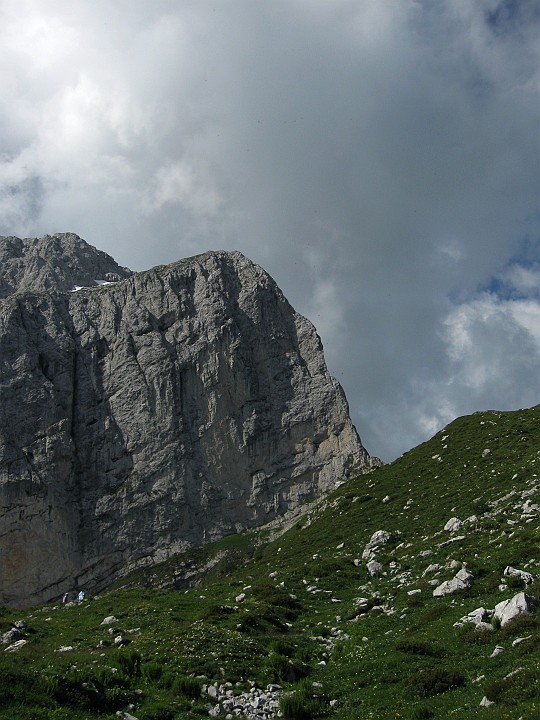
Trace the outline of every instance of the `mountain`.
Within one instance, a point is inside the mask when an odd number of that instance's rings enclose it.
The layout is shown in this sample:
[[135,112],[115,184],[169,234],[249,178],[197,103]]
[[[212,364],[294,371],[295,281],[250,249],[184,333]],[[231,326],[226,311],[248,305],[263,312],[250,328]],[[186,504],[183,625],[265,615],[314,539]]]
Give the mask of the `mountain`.
[[390,465],[350,479],[333,492],[311,503],[292,528],[252,529],[188,551],[151,568],[140,568],[97,596],[88,595],[82,602],[55,603],[24,612],[4,610],[0,622],[4,651],[0,655],[0,719],[81,720],[86,717],[185,720],[206,717],[274,718],[280,709],[285,719],[332,718],[336,720],[413,720],[446,719],[535,720],[540,702],[540,542],[540,406],[528,410],[477,413],[457,420]]
[[15,292],[68,292],[79,286],[92,287],[108,281],[118,281],[134,274],[129,269],[120,266],[107,254],[94,248],[73,233],[65,233],[31,239],[22,239],[15,237],[0,237],[0,300]]
[[343,390],[328,374],[319,337],[309,321],[295,313],[269,274],[237,252],[213,252],[134,274],[76,236],[61,234],[33,240],[0,238],[2,300],[0,304],[0,499],[3,510],[0,520],[0,602],[10,605],[41,603],[75,587],[98,591],[129,571],[301,509],[306,502],[330,490],[354,472],[371,469],[373,462],[352,426]]

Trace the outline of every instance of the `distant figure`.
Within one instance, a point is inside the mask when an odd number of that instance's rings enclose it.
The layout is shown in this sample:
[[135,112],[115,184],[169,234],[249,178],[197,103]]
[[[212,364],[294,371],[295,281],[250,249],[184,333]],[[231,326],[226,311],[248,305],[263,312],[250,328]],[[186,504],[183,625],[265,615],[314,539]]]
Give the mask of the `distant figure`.
[[63,595],[62,599],[62,603],[65,604],[67,600],[68,597],[68,593],[67,592]]
[[81,590],[78,595],[78,601],[81,602],[84,600],[85,596],[85,592],[82,590]]

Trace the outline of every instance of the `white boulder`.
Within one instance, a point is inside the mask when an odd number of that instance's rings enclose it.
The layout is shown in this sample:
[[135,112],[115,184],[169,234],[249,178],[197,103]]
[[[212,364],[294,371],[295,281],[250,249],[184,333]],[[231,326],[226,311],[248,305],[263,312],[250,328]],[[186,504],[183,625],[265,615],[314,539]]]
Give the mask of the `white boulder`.
[[470,588],[473,582],[474,578],[473,574],[469,572],[466,568],[462,568],[455,576],[452,580],[446,581],[444,582],[433,590],[433,596],[437,597],[444,596],[463,590]]
[[516,618],[522,615],[527,615],[533,610],[537,603],[536,598],[525,594],[524,592],[520,592],[509,600],[502,601],[495,606],[494,617],[500,620],[501,628]]
[[521,579],[525,584],[529,584],[533,582],[534,579],[532,574],[528,572],[517,569],[511,566],[507,566],[504,571],[503,575],[511,577],[517,577]]
[[367,563],[367,569],[370,575],[373,576],[379,574],[382,570],[383,565],[375,560],[371,560],[371,561]]
[[462,521],[456,517],[454,517],[447,521],[447,522],[444,527],[444,530],[450,532],[456,532],[461,527],[462,523]]
[[379,547],[393,542],[394,538],[392,534],[385,530],[378,530],[371,536],[370,540],[365,547],[362,556],[362,560],[372,560],[375,556],[374,550]]

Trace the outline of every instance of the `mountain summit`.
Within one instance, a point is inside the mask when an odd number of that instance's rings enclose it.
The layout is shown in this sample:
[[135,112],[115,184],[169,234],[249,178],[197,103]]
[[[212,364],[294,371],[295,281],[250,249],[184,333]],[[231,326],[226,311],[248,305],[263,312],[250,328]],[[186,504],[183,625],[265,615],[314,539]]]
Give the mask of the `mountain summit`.
[[75,587],[96,591],[135,567],[152,564],[183,550],[273,520],[337,485],[353,471],[368,470],[372,463],[350,419],[343,391],[327,370],[319,337],[311,323],[294,311],[270,276],[238,252],[212,252],[135,274],[74,235],[60,234],[34,240],[0,238],[2,300],[0,304],[0,495],[3,511],[0,521],[0,603],[16,605],[45,601]]

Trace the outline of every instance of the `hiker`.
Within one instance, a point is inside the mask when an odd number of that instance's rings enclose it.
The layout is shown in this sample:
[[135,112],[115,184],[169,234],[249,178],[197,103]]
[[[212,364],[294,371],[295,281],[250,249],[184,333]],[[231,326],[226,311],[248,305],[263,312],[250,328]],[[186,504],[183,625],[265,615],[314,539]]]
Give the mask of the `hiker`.
[[85,592],[82,590],[81,590],[78,595],[78,601],[81,602],[84,600],[85,596]]
[[62,603],[65,604],[67,600],[68,596],[68,595],[67,591],[66,594],[65,592],[62,598]]

